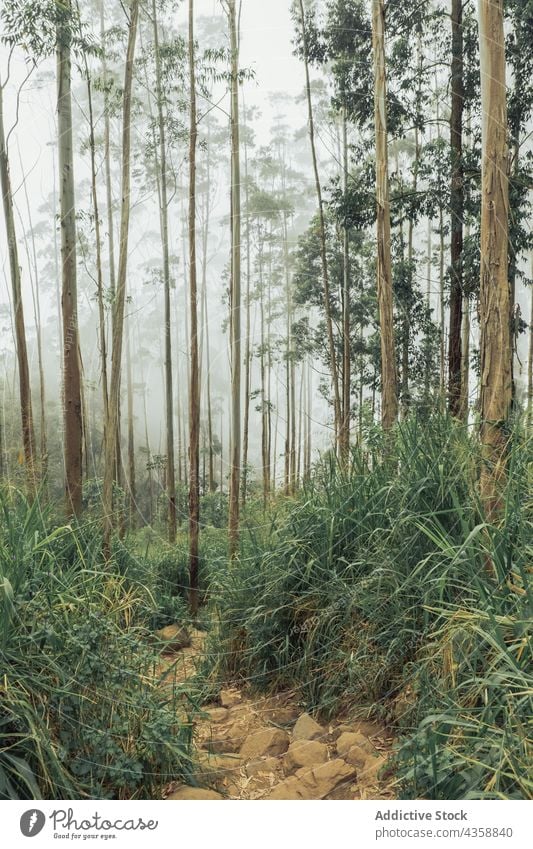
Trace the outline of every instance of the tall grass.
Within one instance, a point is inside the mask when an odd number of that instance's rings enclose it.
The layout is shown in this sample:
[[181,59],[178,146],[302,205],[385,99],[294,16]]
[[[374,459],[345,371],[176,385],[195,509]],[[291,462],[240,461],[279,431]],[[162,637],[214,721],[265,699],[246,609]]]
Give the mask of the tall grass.
[[157,605],[142,581],[128,577],[113,568],[104,568],[100,556],[100,536],[89,528],[50,527],[47,517],[41,513],[38,500],[31,506],[14,490],[1,493],[2,527],[0,533],[0,655],[2,674],[0,682],[0,798],[129,798],[156,795],[164,781],[189,774],[191,724],[187,716],[189,701],[183,701],[179,692],[158,688],[154,656],[147,640],[147,624]]
[[297,687],[306,702],[326,714],[353,707],[395,724],[402,742],[397,769],[402,795],[458,799],[469,796],[531,797],[531,743],[527,731],[533,711],[531,623],[532,612],[531,501],[527,501],[529,443],[518,425],[513,435],[505,509],[497,526],[486,523],[476,490],[480,461],[476,435],[437,414],[424,422],[412,418],[399,428],[395,455],[382,463],[378,457],[354,450],[349,471],[341,470],[332,457],[325,458],[312,481],[292,509],[269,533],[250,535],[248,554],[228,573],[215,573],[211,586],[217,621],[209,661],[217,678],[235,675],[261,688]]

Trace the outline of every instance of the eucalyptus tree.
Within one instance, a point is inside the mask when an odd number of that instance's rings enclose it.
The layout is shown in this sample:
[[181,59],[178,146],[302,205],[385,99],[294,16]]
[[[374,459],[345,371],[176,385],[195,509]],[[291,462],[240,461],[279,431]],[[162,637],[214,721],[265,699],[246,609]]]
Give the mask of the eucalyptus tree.
[[231,365],[231,437],[230,460],[229,521],[229,555],[231,560],[237,555],[239,540],[241,464],[241,367],[242,363],[241,344],[241,175],[240,162],[239,89],[239,35],[236,4],[236,0],[220,0],[227,14],[230,44],[230,92],[231,114],[231,272],[230,299],[230,343]]
[[320,175],[318,167],[318,160],[315,135],[315,127],[309,66],[308,24],[303,0],[298,0],[298,10],[295,14],[301,42],[301,54],[303,59],[305,72],[305,86],[308,114],[308,127],[318,208],[318,219],[321,244],[321,254],[324,310],[326,321],[326,326],[334,401],[334,412],[335,444],[338,441],[342,418],[341,403],[337,358],[335,347],[333,324],[330,306],[331,298],[329,276],[327,261],[326,232]]
[[103,491],[104,529],[104,554],[107,560],[111,555],[111,539],[113,528],[113,486],[120,392],[127,267],[130,211],[131,205],[130,195],[131,179],[131,110],[134,60],[139,12],[139,0],[132,0],[129,11],[128,34],[123,93],[122,159],[121,192],[122,196],[118,271],[114,321],[108,416],[105,434],[105,457]]
[[198,344],[198,311],[196,245],[196,173],[197,123],[195,57],[194,26],[194,1],[189,0],[188,15],[188,42],[190,105],[189,152],[189,201],[188,220],[189,254],[190,310],[191,335],[190,356],[189,434],[189,551],[190,601],[191,615],[196,616],[198,608],[199,533],[200,511],[200,490],[199,467],[200,435],[200,386]]
[[393,292],[392,287],[390,211],[388,164],[388,149],[385,41],[385,10],[383,0],[373,0],[372,9],[372,28],[373,44],[375,117],[377,233],[377,285],[381,339],[381,371],[382,423],[385,431],[389,431],[393,426],[397,418],[398,406],[396,364],[393,317]]
[[485,502],[489,519],[495,518],[501,506],[502,489],[506,478],[507,427],[512,401],[512,350],[510,328],[510,297],[508,277],[508,228],[509,206],[506,73],[503,8],[503,0],[478,0],[482,113],[482,192],[481,225],[480,336],[481,373],[480,411],[481,437],[484,459],[481,469],[481,493]]
[[0,82],[0,184],[2,193],[8,252],[17,357],[19,382],[20,408],[23,447],[28,491],[29,496],[33,497],[36,485],[35,452],[35,441],[26,333],[17,236],[15,221],[13,195],[9,165],[8,142],[6,137],[4,119],[4,91],[9,78],[9,73],[7,79]]

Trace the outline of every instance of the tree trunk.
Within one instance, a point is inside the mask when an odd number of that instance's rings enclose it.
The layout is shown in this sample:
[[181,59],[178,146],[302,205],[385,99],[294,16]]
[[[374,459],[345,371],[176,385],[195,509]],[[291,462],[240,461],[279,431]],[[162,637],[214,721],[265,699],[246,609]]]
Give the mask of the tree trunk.
[[232,207],[231,211],[232,233],[231,317],[231,456],[229,508],[229,555],[231,560],[237,555],[239,540],[240,480],[241,466],[241,271],[240,147],[239,140],[239,128],[238,63],[239,55],[236,10],[236,0],[228,0],[231,60],[231,99]]
[[188,56],[189,60],[190,102],[189,169],[189,211],[188,218],[189,240],[190,310],[190,328],[191,332],[190,345],[189,444],[190,467],[189,482],[189,545],[190,607],[193,618],[197,615],[198,607],[199,535],[200,503],[199,460],[200,440],[200,396],[198,350],[197,289],[196,248],[196,157],[197,135],[196,94],[194,41],[194,0],[189,0]]
[[308,112],[308,123],[315,183],[318,205],[321,260],[323,284],[323,300],[326,323],[334,398],[335,437],[337,443],[341,424],[341,402],[335,346],[333,331],[333,323],[331,313],[329,275],[327,257],[326,232],[321,188],[316,150],[314,122],[308,61],[307,32],[303,0],[299,0],[301,27],[306,84],[306,93]]
[[129,320],[128,322],[126,341],[127,394],[128,428],[128,479],[129,501],[129,520],[130,528],[135,528],[137,524],[136,476],[135,457],[134,423],[133,396],[133,387]]
[[168,228],[167,157],[165,123],[163,104],[163,91],[161,79],[159,36],[156,0],[152,0],[152,13],[156,83],[157,116],[159,133],[160,197],[160,217],[163,264],[165,341],[165,377],[167,473],[166,478],[168,506],[168,539],[171,544],[175,542],[177,527],[174,446],[174,426],[171,330],[169,241]]
[[501,506],[501,494],[506,481],[506,454],[508,435],[506,430],[512,402],[512,348],[510,335],[510,297],[508,277],[508,217],[509,213],[507,123],[507,110],[505,80],[505,48],[503,18],[503,0],[479,0],[479,15],[482,123],[482,192],[481,215],[480,346],[480,411],[483,458],[480,483],[481,495],[485,503],[489,520],[496,518]]
[[[246,219],[246,328],[245,351],[245,376],[244,380],[245,392],[243,438],[243,462],[242,485],[242,505],[245,506],[247,495],[248,475],[249,432],[251,380],[251,325],[250,302],[251,260],[250,227],[249,192],[248,169],[248,149],[245,131],[244,143],[245,187]],[[246,115],[243,102],[243,115]]]
[[450,311],[448,365],[448,404],[451,415],[457,418],[460,414],[461,398],[461,340],[463,281],[463,272],[462,268],[464,200],[462,146],[463,107],[464,103],[463,70],[463,27],[462,22],[463,0],[452,0],[451,18],[452,30],[451,97],[451,115],[450,119],[451,141],[451,158],[452,162],[450,206],[451,216],[451,268]]
[[[351,360],[350,337],[350,269],[349,236],[348,227],[344,223],[343,230],[343,285],[342,298],[343,320],[343,358],[342,381],[343,392],[342,415],[340,434],[340,454],[345,464],[348,459],[350,445],[351,397]],[[343,189],[346,196],[348,186],[348,152],[346,107],[343,107],[342,115]]]
[[130,193],[131,109],[133,70],[139,8],[139,0],[131,2],[123,96],[122,174],[120,239],[116,297],[114,316],[110,390],[109,395],[109,411],[105,439],[105,457],[103,491],[104,527],[104,556],[107,561],[111,555],[111,540],[113,528],[113,481],[115,465],[120,397],[120,386],[127,269],[130,208]]
[[0,175],[9,259],[12,294],[19,382],[22,437],[27,485],[29,498],[33,499],[36,487],[35,452],[35,443],[26,335],[21,284],[21,276],[15,227],[13,199],[4,126],[3,105],[3,87],[0,81]]
[[92,95],[92,87],[89,67],[86,55],[84,53],[84,63],[87,87],[89,122],[89,140],[91,171],[91,193],[95,226],[96,273],[97,279],[97,296],[99,324],[102,394],[104,422],[108,419],[108,402],[107,350],[103,276],[102,263],[102,252],[97,184],[96,149]]
[[372,30],[375,86],[376,179],[377,223],[377,284],[380,330],[381,334],[381,381],[382,403],[382,424],[385,431],[389,431],[395,424],[398,410],[396,364],[393,319],[393,292],[392,283],[389,186],[388,171],[386,92],[385,36],[384,4],[382,0],[373,0]]
[[63,384],[64,430],[64,447],[66,482],[66,516],[80,516],[82,508],[82,450],[83,434],[78,316],[77,308],[76,225],[73,155],[73,138],[71,88],[71,0],[65,0],[64,7],[68,19],[62,19],[58,25],[57,36],[57,92],[59,159],[62,280]]

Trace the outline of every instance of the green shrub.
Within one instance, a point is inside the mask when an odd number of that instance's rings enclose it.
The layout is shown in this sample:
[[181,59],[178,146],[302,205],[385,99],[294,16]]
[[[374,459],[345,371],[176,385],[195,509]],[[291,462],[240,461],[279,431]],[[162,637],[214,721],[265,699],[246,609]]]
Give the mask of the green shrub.
[[405,796],[448,798],[470,795],[525,797],[531,794],[531,742],[524,731],[533,712],[531,645],[531,503],[526,502],[529,444],[517,425],[513,438],[506,506],[498,526],[487,526],[475,491],[480,465],[477,437],[446,417],[435,415],[420,422],[414,417],[399,428],[394,452],[384,462],[377,452],[353,452],[349,471],[339,468],[331,454],[324,458],[312,483],[270,529],[250,534],[246,552],[230,570],[213,573],[210,588],[216,623],[210,642],[208,666],[220,681],[233,675],[261,688],[298,687],[307,704],[329,714],[354,707],[396,724],[404,742],[398,760],[398,777]]
[[156,659],[149,647],[145,623],[147,615],[157,609],[143,584],[103,567],[95,551],[93,535],[81,528],[61,527],[49,532],[37,500],[30,508],[17,493],[7,493],[0,498],[3,520],[0,535],[0,653],[3,676],[0,691],[0,798],[128,798],[156,795],[164,782],[191,773],[191,726],[187,694],[156,687]]

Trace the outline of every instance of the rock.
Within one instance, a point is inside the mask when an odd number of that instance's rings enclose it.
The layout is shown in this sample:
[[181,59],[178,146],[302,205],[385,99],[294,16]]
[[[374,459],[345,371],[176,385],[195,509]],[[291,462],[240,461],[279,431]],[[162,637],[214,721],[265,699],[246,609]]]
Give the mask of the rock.
[[341,759],[336,759],[310,769],[302,768],[298,770],[295,776],[291,776],[276,786],[267,798],[272,800],[279,799],[295,800],[306,799],[323,799],[337,787],[352,780],[355,776],[355,770]]
[[229,712],[227,708],[221,708],[217,707],[207,710],[206,712],[210,721],[215,723],[224,721],[228,718]]
[[293,740],[315,740],[324,736],[326,733],[323,727],[318,724],[309,714],[305,713],[298,718],[293,730]]
[[198,780],[202,779],[205,783],[214,784],[221,780],[232,776],[239,772],[242,765],[240,757],[234,754],[227,754],[223,755],[213,755],[201,758],[198,773]]
[[385,766],[387,759],[383,756],[367,756],[367,757],[362,768],[358,770],[358,778],[368,783],[378,783],[379,779],[378,775],[381,769]]
[[288,749],[289,743],[289,737],[287,733],[281,729],[267,728],[254,732],[248,736],[241,747],[240,752],[241,757],[247,759],[256,759],[265,755],[281,755]]
[[[337,739],[337,753],[343,758],[348,759],[347,755],[354,749],[359,753],[359,756],[363,764],[365,759],[369,755],[373,755],[375,750],[368,738],[356,731],[346,731]],[[356,757],[355,751],[353,757]],[[353,762],[351,759],[349,763]]]
[[229,708],[240,703],[242,700],[242,696],[240,692],[236,690],[224,689],[220,691],[219,697],[221,705],[225,708]]
[[279,726],[288,727],[294,724],[298,716],[299,711],[295,708],[285,707],[280,707],[265,711],[263,714],[263,719],[274,725]]
[[316,741],[300,740],[292,743],[283,757],[283,767],[286,775],[294,772],[299,769],[305,767],[309,768],[326,762],[328,757],[327,745]]
[[312,798],[322,799],[340,784],[345,783],[355,778],[356,772],[353,766],[347,764],[341,759],[337,759],[329,761],[310,770],[303,768],[297,771],[296,775],[302,782],[308,786],[313,793]]
[[164,653],[178,651],[191,645],[191,638],[189,632],[185,627],[178,625],[169,625],[155,632],[155,636],[158,641],[162,643],[162,650]]
[[238,753],[242,745],[244,740],[243,736],[235,738],[230,734],[227,736],[221,736],[211,737],[204,741],[203,748],[215,754],[219,754]]
[[245,769],[247,776],[251,778],[263,773],[275,773],[279,765],[279,761],[273,757],[267,757],[263,759],[251,761],[247,763]]
[[202,788],[198,788],[184,785],[172,794],[167,797],[170,800],[223,800],[222,795],[212,790]]
[[286,779],[275,786],[270,794],[266,798],[269,800],[309,800],[315,798],[309,793],[308,789],[297,777],[293,776]]

